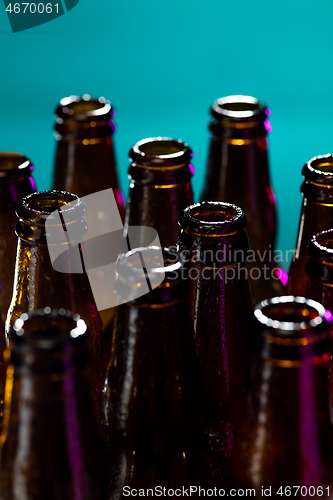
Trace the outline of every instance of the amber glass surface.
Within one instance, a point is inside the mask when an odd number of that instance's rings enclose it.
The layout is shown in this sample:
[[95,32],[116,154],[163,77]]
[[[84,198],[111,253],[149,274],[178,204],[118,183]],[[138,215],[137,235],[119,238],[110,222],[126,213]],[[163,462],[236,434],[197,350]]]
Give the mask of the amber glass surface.
[[0,302],[3,321],[5,320],[12,296],[14,279],[15,260],[17,245],[17,239],[15,233],[15,227],[17,220],[15,213],[16,206],[23,197],[35,191],[36,187],[32,174],[34,168],[30,160],[21,154],[10,152],[0,152],[0,281],[1,287]]
[[[61,100],[55,111],[56,115],[55,135],[57,143],[53,181],[53,188],[57,190],[64,190],[75,194],[81,197],[107,189],[112,188],[115,196],[122,219],[124,219],[124,199],[119,187],[115,155],[113,134],[115,130],[114,118],[115,111],[110,102],[102,97],[96,98],[86,96],[72,96]],[[114,308],[110,308],[100,312],[104,328],[111,322],[114,314]],[[96,223],[87,215],[88,226]],[[102,227],[102,220],[97,222]]]
[[6,387],[4,430],[2,437],[3,446],[1,451],[0,496],[2,500],[106,500],[106,483],[104,451],[99,439],[92,403],[86,381],[82,374],[88,358],[85,329],[85,324],[76,314],[75,318],[63,310],[58,312],[48,309],[30,317],[24,315],[24,321],[18,320],[11,335],[12,345],[10,364]]
[[1,436],[2,429],[4,410],[4,398],[5,390],[6,368],[5,352],[6,346],[6,342],[4,325],[0,316],[0,434]]
[[277,223],[275,196],[270,182],[268,158],[268,144],[267,133],[270,129],[268,118],[270,111],[263,104],[253,97],[237,95],[218,99],[211,108],[212,121],[210,125],[211,137],[206,180],[202,197],[202,201],[220,201],[232,203],[240,207],[246,212],[248,219],[247,229],[252,254],[248,263],[253,301],[255,304],[268,297],[283,293],[283,287],[275,271],[274,254]]
[[[282,497],[278,494],[279,488],[291,487],[292,495],[298,498],[309,498],[317,494],[317,487],[326,485],[332,478],[332,428],[330,424],[328,398],[328,352],[331,346],[330,327],[325,309],[317,302],[300,297],[287,296],[264,301],[255,310],[257,332],[260,337],[260,348],[252,366],[249,395],[246,410],[234,452],[233,463],[233,486],[239,488],[254,488],[257,496],[263,497],[261,488],[271,488],[271,498],[277,499]],[[292,487],[297,486],[306,487],[297,491]]]
[[205,420],[205,430],[210,449],[209,457],[214,475],[221,485],[228,485],[230,460],[239,419],[244,409],[247,371],[249,363],[248,343],[250,339],[250,322],[253,311],[245,260],[249,245],[246,229],[246,215],[238,206],[220,202],[204,202],[188,207],[180,216],[179,221],[181,232],[178,242],[179,249],[187,260],[189,281],[191,292],[192,317],[194,324],[196,351],[204,380],[207,401]]
[[[63,242],[66,224],[75,224],[77,228],[76,234],[84,235],[86,228],[86,223],[84,217],[84,204],[76,195],[59,191],[46,191],[32,194],[22,199],[17,208],[18,221],[16,227],[16,231],[18,238],[17,258],[15,272],[15,282],[12,300],[6,320],[6,333],[9,339],[11,330],[16,319],[21,317],[23,313],[30,313],[45,307],[70,310],[79,314],[86,321],[89,330],[90,366],[94,383],[96,400],[98,400],[103,387],[104,378],[101,368],[101,359],[103,355],[102,336],[102,323],[93,296],[87,274],[82,267],[73,272],[72,255],[68,248],[67,241]],[[63,223],[59,223],[54,219],[53,231],[59,230],[59,244],[65,248],[61,256],[64,272],[59,272],[54,269],[51,261],[46,239],[45,222],[50,215],[57,209],[61,209]],[[82,255],[82,247],[76,242],[71,242],[74,248]],[[66,204],[72,204],[66,213]]]
[[[123,498],[122,489],[124,485],[133,488],[153,488],[157,486],[169,488],[180,488],[192,485],[215,485],[205,461],[205,447],[202,424],[203,412],[203,398],[202,383],[196,358],[190,313],[187,303],[189,292],[182,261],[174,250],[164,252],[164,261],[158,269],[148,273],[151,283],[160,272],[165,273],[162,284],[145,295],[117,307],[112,356],[106,387],[106,414],[112,450],[118,448],[114,456],[114,482],[111,498]],[[129,297],[131,291],[147,282],[145,276],[139,272],[141,257],[147,266],[147,250],[143,250],[133,262],[133,251],[120,257],[117,267],[118,274],[117,291],[122,298]]]
[[[131,180],[128,203],[126,211],[125,228],[132,226],[146,226],[154,228],[158,233],[161,246],[166,247],[175,246],[179,232],[177,221],[178,216],[183,209],[193,203],[193,195],[191,185],[191,178],[194,172],[191,162],[193,154],[190,148],[183,141],[160,137],[146,139],[136,143],[130,151],[129,155],[132,163],[129,169],[129,176]],[[136,246],[146,246],[153,243],[146,236],[144,229],[136,242]]]
[[288,283],[287,288],[288,293],[296,295],[305,295],[308,277],[305,271],[305,265],[308,257],[307,250],[307,246],[312,236],[322,231],[333,228],[333,155],[326,155],[313,158],[304,165],[302,172],[304,179],[301,189],[303,197],[299,227],[293,261],[290,266]]

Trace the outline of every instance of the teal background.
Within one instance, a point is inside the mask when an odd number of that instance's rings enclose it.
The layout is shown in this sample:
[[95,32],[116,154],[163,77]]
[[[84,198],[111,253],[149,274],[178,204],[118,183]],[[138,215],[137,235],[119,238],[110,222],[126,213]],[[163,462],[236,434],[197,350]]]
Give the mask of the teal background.
[[22,152],[33,160],[39,190],[50,189],[53,156],[55,144],[52,132],[54,108],[60,98],[72,94],[103,95],[111,100],[117,111],[116,121],[118,128],[115,138],[121,186],[127,195],[127,153],[132,144],[144,137],[162,135],[183,139],[193,148],[196,171],[194,186],[197,199],[202,189],[208,146],[209,107],[216,98],[230,94],[245,94],[254,95],[268,104],[272,111],[271,120],[273,131],[270,135],[271,176],[278,203],[280,224],[278,248],[286,250],[294,247],[299,217],[301,198],[299,191],[302,165],[313,156],[332,152],[333,78],[333,53],[332,30],[333,4],[331,0],[306,1],[294,0],[253,0],[226,1],[170,0],[166,3],[149,0],[97,0],[80,0],[75,8],[54,21],[20,33],[12,34],[4,6],[0,5],[1,81],[0,104],[0,149]]

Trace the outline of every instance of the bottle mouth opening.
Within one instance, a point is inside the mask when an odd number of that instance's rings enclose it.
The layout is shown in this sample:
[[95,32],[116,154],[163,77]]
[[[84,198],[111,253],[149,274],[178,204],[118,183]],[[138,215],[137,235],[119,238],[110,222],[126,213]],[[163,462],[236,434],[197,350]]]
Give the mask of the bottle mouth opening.
[[74,315],[70,312],[63,309],[55,310],[47,307],[32,314],[25,313],[20,318],[15,321],[11,336],[12,341],[14,344],[24,345],[28,344],[35,348],[49,350],[66,343],[71,342],[75,339],[85,334],[87,327],[83,319],[77,314]]
[[60,101],[60,105],[56,108],[56,114],[63,119],[83,121],[92,118],[106,115],[111,112],[111,104],[104,97],[96,98],[87,95],[81,96],[72,96],[64,98]]
[[19,153],[9,152],[0,152],[0,178],[12,174],[17,174],[29,172],[33,172],[33,167],[31,162],[28,158],[23,155]]
[[332,175],[333,173],[333,156],[329,154],[328,155],[318,156],[311,159],[307,164],[310,171],[313,172],[320,174],[328,175]]
[[210,235],[211,232],[216,232],[216,235],[224,235],[229,233],[238,231],[245,228],[247,221],[246,213],[239,206],[224,202],[203,202],[188,207],[183,211],[179,218],[179,223],[182,228],[190,230],[200,234],[205,234]]
[[328,321],[332,320],[331,314],[320,304],[312,300],[303,297],[283,296],[263,301],[256,307],[254,313],[256,318],[260,323],[276,333],[291,336],[301,332],[302,336],[308,330],[322,326],[328,327]]
[[333,229],[329,229],[331,230],[324,231],[313,236],[310,241],[308,247],[309,252],[310,256],[316,257],[323,260],[328,259],[326,260],[333,261]]
[[153,137],[137,142],[130,151],[129,155],[132,162],[144,165],[152,166],[171,165],[177,165],[183,163],[188,163],[193,156],[192,152],[188,145],[180,140],[163,137]]
[[213,111],[217,114],[230,118],[238,119],[256,117],[258,115],[263,113],[268,116],[270,113],[270,111],[266,109],[264,105],[255,98],[251,96],[235,95],[224,97],[214,102],[213,107]]

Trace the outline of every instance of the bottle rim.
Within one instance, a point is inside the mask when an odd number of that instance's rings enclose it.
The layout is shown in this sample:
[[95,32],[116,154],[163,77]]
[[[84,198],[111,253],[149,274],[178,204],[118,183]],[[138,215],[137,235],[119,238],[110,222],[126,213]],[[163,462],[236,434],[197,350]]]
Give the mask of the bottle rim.
[[[109,119],[115,115],[115,112],[111,105],[111,102],[103,97],[96,98],[86,94],[82,96],[74,95],[61,99],[59,104],[56,108],[55,112],[61,123],[64,121],[82,122],[86,122],[93,119],[102,120]],[[94,126],[91,123],[90,126]]]
[[137,142],[131,149],[129,153],[129,157],[130,161],[140,167],[141,166],[145,168],[150,167],[157,170],[164,170],[168,167],[171,167],[187,165],[191,160],[193,156],[193,153],[191,149],[187,144],[180,140],[167,137],[150,137]]
[[[304,335],[311,334],[314,328],[318,332],[322,332],[328,329],[333,320],[332,314],[328,311],[319,303],[311,299],[297,296],[282,296],[269,299],[263,301],[255,307],[254,314],[256,320],[263,328],[268,330],[273,339],[274,336],[283,337],[292,345],[292,339],[298,342],[297,337],[303,337],[300,344],[306,345],[309,339],[304,338]],[[273,343],[279,343],[279,341],[270,340]]]
[[312,158],[306,162],[302,170],[302,174],[306,181],[319,187],[333,186],[333,154],[327,154],[325,155],[319,155]]
[[178,219],[178,223],[182,229],[197,235],[213,237],[227,236],[238,232],[244,229],[247,223],[247,217],[244,211],[239,207],[233,204],[225,202],[207,201],[209,202],[203,202],[191,205],[184,210],[180,215]]
[[11,178],[21,178],[25,177],[29,175],[34,171],[34,167],[31,161],[25,155],[15,152],[7,151],[5,152],[0,152],[0,181],[5,180]]
[[68,343],[78,342],[79,338],[86,338],[87,326],[84,320],[78,315],[64,309],[53,309],[47,307],[32,313],[25,313],[15,321],[10,336],[11,341],[14,346],[30,346],[37,349],[46,351],[54,349]]
[[257,126],[271,114],[270,110],[261,102],[256,97],[241,95],[231,95],[217,99],[211,107],[211,113],[215,118],[224,122],[231,122],[230,126],[232,126],[232,122],[236,121],[247,122],[254,120],[254,126]]

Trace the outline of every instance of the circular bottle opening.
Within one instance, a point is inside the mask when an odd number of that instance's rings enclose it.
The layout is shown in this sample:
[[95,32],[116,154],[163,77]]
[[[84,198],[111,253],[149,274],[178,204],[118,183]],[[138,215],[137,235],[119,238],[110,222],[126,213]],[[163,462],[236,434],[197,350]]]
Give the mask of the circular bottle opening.
[[31,162],[28,158],[23,155],[19,153],[11,152],[0,152],[0,178],[9,176],[13,175],[15,176],[24,174],[29,173],[33,171],[33,167]]
[[246,213],[239,206],[224,202],[203,202],[186,208],[179,217],[178,221],[181,227],[183,228],[202,235],[214,233],[218,236],[233,232],[236,232],[245,228],[247,221]]
[[49,214],[63,207],[64,206],[76,201],[79,206],[81,200],[75,195],[62,191],[53,191],[38,192],[27,196],[28,197],[23,198],[22,203],[28,210],[39,212],[43,212]]
[[255,98],[251,96],[235,95],[224,97],[214,102],[212,107],[212,111],[214,115],[218,115],[226,117],[230,119],[239,120],[255,117],[257,118],[261,115],[266,116],[269,112],[266,113],[266,109],[264,105]]
[[255,309],[254,313],[256,318],[260,323],[279,335],[294,335],[301,332],[302,336],[307,331],[312,333],[314,328],[322,330],[328,328],[327,313],[322,305],[312,300],[303,297],[283,296],[267,300],[260,303]]
[[72,96],[62,99],[56,110],[56,114],[61,118],[65,120],[84,121],[94,118],[103,117],[111,112],[111,103],[102,97],[96,98],[86,95],[82,97],[78,96]]
[[333,260],[333,229],[329,229],[331,230],[324,231],[313,236],[310,241],[308,246],[308,250],[311,257],[314,257],[321,260],[326,260],[332,262]]
[[310,172],[314,174],[318,174],[320,176],[329,176],[333,174],[333,156],[329,154],[328,155],[318,156],[313,158],[307,162],[307,165]]
[[151,138],[145,139],[136,143],[130,151],[129,156],[132,162],[148,166],[155,166],[159,167],[164,166],[175,166],[184,163],[188,163],[191,159],[193,155],[191,150],[188,145],[180,140],[162,137]]

